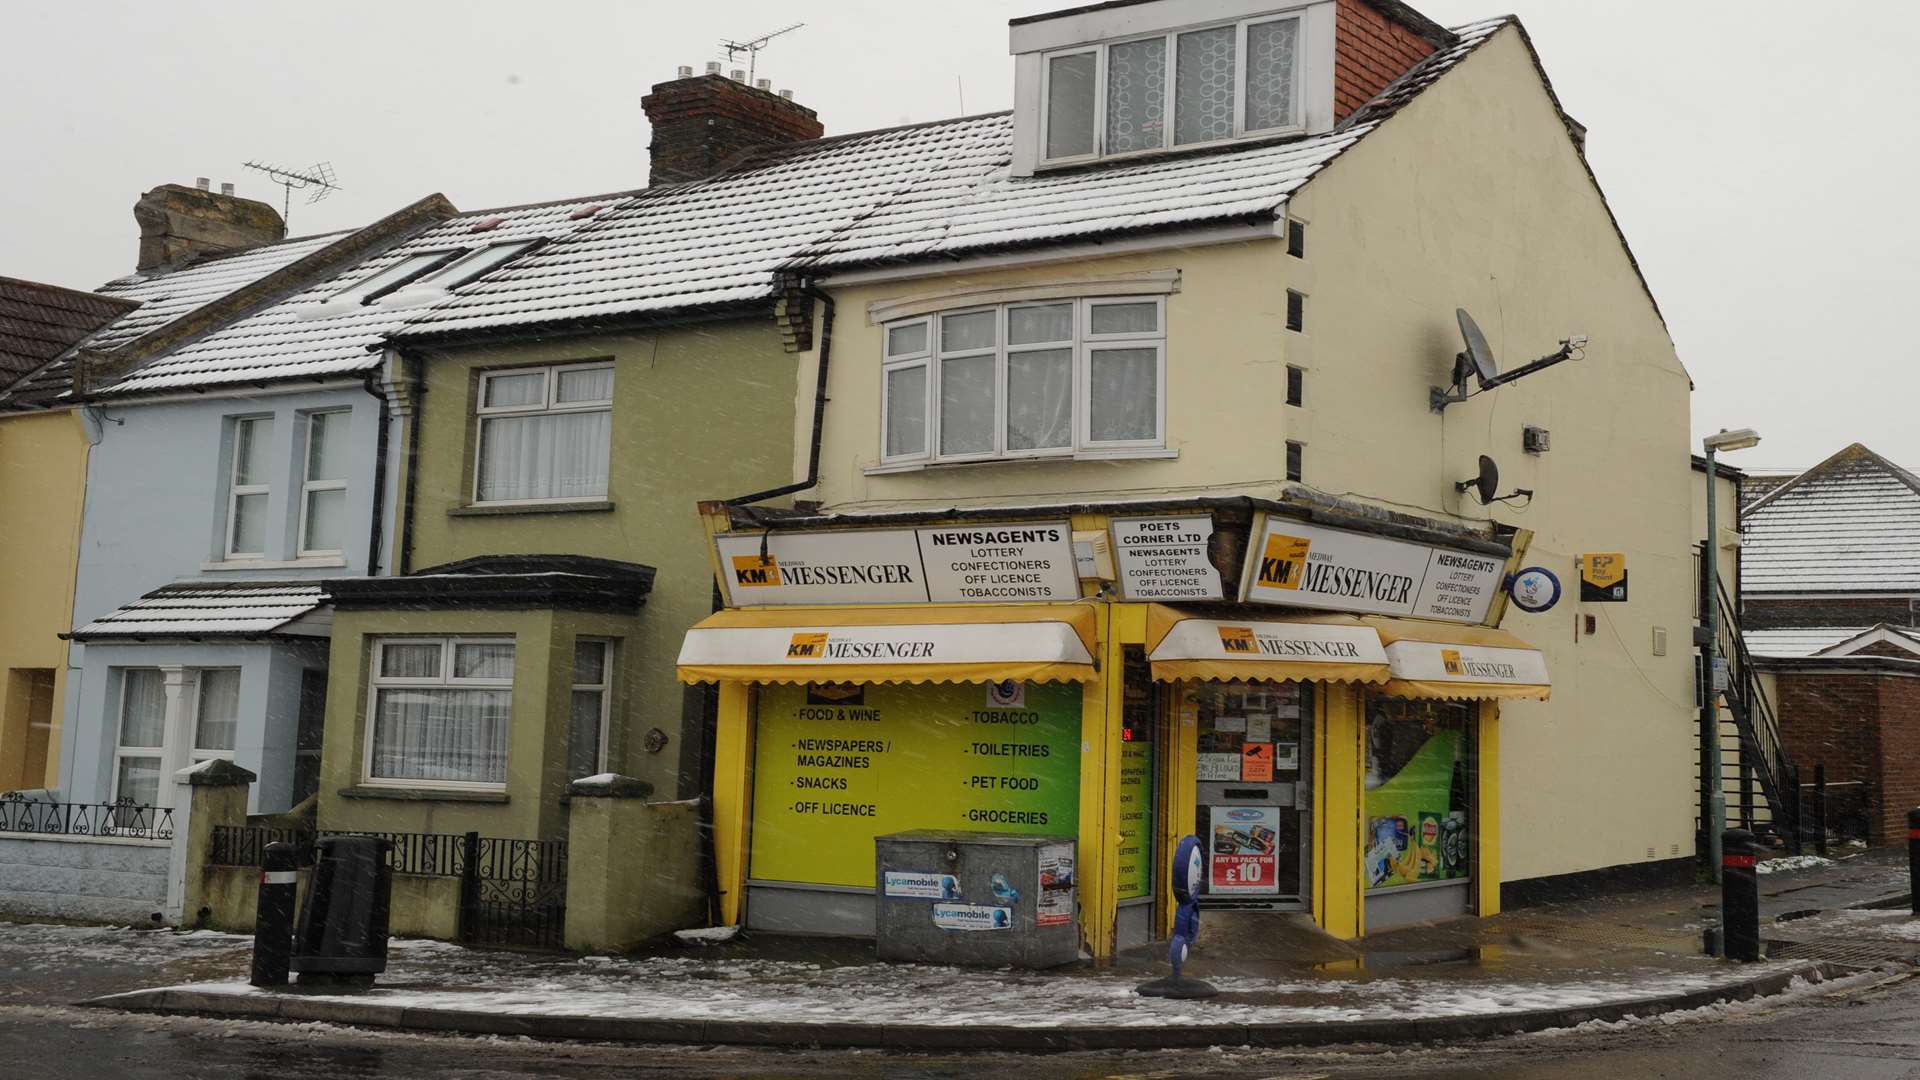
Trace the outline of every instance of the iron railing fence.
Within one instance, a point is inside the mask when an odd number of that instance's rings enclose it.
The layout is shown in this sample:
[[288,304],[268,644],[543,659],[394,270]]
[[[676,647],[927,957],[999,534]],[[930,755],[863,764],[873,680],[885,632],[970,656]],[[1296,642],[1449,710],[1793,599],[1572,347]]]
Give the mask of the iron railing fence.
[[74,803],[31,799],[19,792],[0,793],[0,833],[55,835],[170,841],[175,833],[172,808],[137,803],[126,799],[110,803]]

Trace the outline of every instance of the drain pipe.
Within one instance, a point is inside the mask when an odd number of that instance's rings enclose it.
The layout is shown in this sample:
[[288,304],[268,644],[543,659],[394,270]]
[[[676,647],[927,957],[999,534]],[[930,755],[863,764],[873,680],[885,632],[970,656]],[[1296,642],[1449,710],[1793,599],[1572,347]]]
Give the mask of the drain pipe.
[[381,558],[384,539],[384,520],[391,419],[389,397],[379,386],[379,371],[366,374],[363,388],[378,401],[378,423],[372,496],[372,511],[366,577],[377,577],[382,566]]
[[805,490],[818,484],[819,474],[833,329],[836,305],[830,295],[813,284],[800,291],[821,302],[822,308],[808,469],[806,478],[802,481],[791,483],[726,500],[726,506],[742,506]]

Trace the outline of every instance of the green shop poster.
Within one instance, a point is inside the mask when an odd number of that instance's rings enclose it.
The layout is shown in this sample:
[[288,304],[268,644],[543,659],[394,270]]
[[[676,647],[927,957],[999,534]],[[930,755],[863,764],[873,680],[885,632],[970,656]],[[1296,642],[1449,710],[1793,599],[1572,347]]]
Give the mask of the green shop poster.
[[1439,731],[1432,733],[1397,771],[1389,772],[1380,761],[1372,763],[1385,774],[1381,783],[1365,793],[1366,827],[1363,858],[1368,889],[1469,877],[1469,861],[1466,807],[1457,803],[1464,798],[1464,784],[1456,784],[1456,771],[1464,768],[1464,735],[1457,731]]

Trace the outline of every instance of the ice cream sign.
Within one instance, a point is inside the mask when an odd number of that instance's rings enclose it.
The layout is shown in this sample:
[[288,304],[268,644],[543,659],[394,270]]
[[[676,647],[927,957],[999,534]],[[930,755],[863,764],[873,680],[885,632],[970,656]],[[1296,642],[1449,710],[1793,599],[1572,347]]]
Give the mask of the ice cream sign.
[[1246,601],[1351,612],[1410,616],[1468,623],[1483,622],[1503,579],[1504,561],[1499,556],[1433,546],[1316,525],[1271,515],[1257,521],[1246,563],[1241,598]]

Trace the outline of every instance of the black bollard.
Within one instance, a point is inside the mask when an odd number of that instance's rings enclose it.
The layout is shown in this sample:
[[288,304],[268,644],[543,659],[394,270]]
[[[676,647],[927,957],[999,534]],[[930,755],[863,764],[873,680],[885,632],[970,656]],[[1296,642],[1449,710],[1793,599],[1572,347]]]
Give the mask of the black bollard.
[[1722,914],[1724,955],[1731,960],[1753,962],[1761,959],[1756,847],[1754,833],[1744,829],[1729,829],[1722,832]]
[[1798,856],[1803,853],[1804,824],[1802,791],[1800,785],[1800,773],[1797,765],[1787,765],[1785,772],[1786,789],[1785,796],[1790,824],[1789,845],[1789,855]]
[[1912,914],[1920,915],[1920,808],[1915,808],[1908,811],[1909,869]]
[[288,983],[295,899],[297,891],[297,849],[291,844],[275,841],[264,848],[257,908],[250,984],[262,987],[283,986]]
[[1823,857],[1828,855],[1828,807],[1826,774],[1824,763],[1816,763],[1814,776],[1815,796],[1814,818],[1815,832],[1814,837],[1816,854]]

